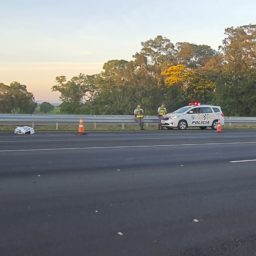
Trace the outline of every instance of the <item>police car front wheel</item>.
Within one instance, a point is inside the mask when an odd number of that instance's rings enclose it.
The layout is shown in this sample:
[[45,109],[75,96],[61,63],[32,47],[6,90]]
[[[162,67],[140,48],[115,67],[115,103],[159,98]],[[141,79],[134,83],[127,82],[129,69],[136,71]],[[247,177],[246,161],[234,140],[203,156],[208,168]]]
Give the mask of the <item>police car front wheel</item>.
[[187,129],[187,122],[185,120],[181,120],[180,122],[179,120],[178,127],[179,130],[183,130]]

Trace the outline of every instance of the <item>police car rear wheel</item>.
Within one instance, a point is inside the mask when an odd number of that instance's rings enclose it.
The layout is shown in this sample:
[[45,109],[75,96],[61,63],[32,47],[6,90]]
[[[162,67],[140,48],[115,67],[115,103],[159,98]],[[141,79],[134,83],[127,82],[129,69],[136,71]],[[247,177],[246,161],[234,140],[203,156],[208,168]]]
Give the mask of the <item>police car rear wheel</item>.
[[187,129],[187,122],[185,120],[181,120],[180,122],[179,120],[178,127],[179,130],[183,130]]
[[214,120],[212,124],[212,127],[210,127],[214,130],[218,129],[217,128],[217,126],[218,120]]

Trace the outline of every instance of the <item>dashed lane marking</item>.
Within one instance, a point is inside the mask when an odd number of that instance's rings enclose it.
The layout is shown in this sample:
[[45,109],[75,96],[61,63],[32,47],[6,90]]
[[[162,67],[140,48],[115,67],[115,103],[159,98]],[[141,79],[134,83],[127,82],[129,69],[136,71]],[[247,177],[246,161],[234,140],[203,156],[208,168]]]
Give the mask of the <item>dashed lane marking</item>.
[[238,160],[230,161],[230,163],[243,163],[252,162],[256,162],[256,159],[249,159],[245,160]]

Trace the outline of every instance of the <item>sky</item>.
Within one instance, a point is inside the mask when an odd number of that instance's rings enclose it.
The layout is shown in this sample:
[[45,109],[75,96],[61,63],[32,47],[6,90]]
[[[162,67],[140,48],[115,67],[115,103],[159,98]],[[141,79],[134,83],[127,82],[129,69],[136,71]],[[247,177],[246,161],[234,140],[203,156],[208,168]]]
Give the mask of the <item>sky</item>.
[[140,0],[131,0],[127,1],[113,0],[0,0],[0,82],[8,85],[12,82],[16,81],[26,85],[28,91],[32,92],[35,97],[36,101],[58,102],[60,94],[51,90],[57,76],[64,75],[69,79],[81,73],[90,75],[102,72],[102,65],[109,60],[118,59],[133,60],[132,56],[142,48],[141,43],[160,35],[170,39],[172,43],[185,42],[208,45],[217,50],[225,36],[225,28],[252,24],[256,24],[256,0]]

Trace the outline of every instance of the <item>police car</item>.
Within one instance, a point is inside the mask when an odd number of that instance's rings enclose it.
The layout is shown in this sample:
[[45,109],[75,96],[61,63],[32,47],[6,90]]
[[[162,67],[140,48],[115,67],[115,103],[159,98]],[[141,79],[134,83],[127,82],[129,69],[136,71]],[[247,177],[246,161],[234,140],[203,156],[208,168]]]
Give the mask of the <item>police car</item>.
[[164,118],[161,122],[161,126],[168,129],[177,128],[181,130],[185,130],[189,127],[198,127],[201,129],[205,129],[210,126],[212,129],[216,130],[218,122],[220,120],[221,125],[224,126],[224,115],[222,111],[220,106],[206,105],[201,105],[197,102],[193,102],[188,105],[181,108],[175,111],[164,116]]

